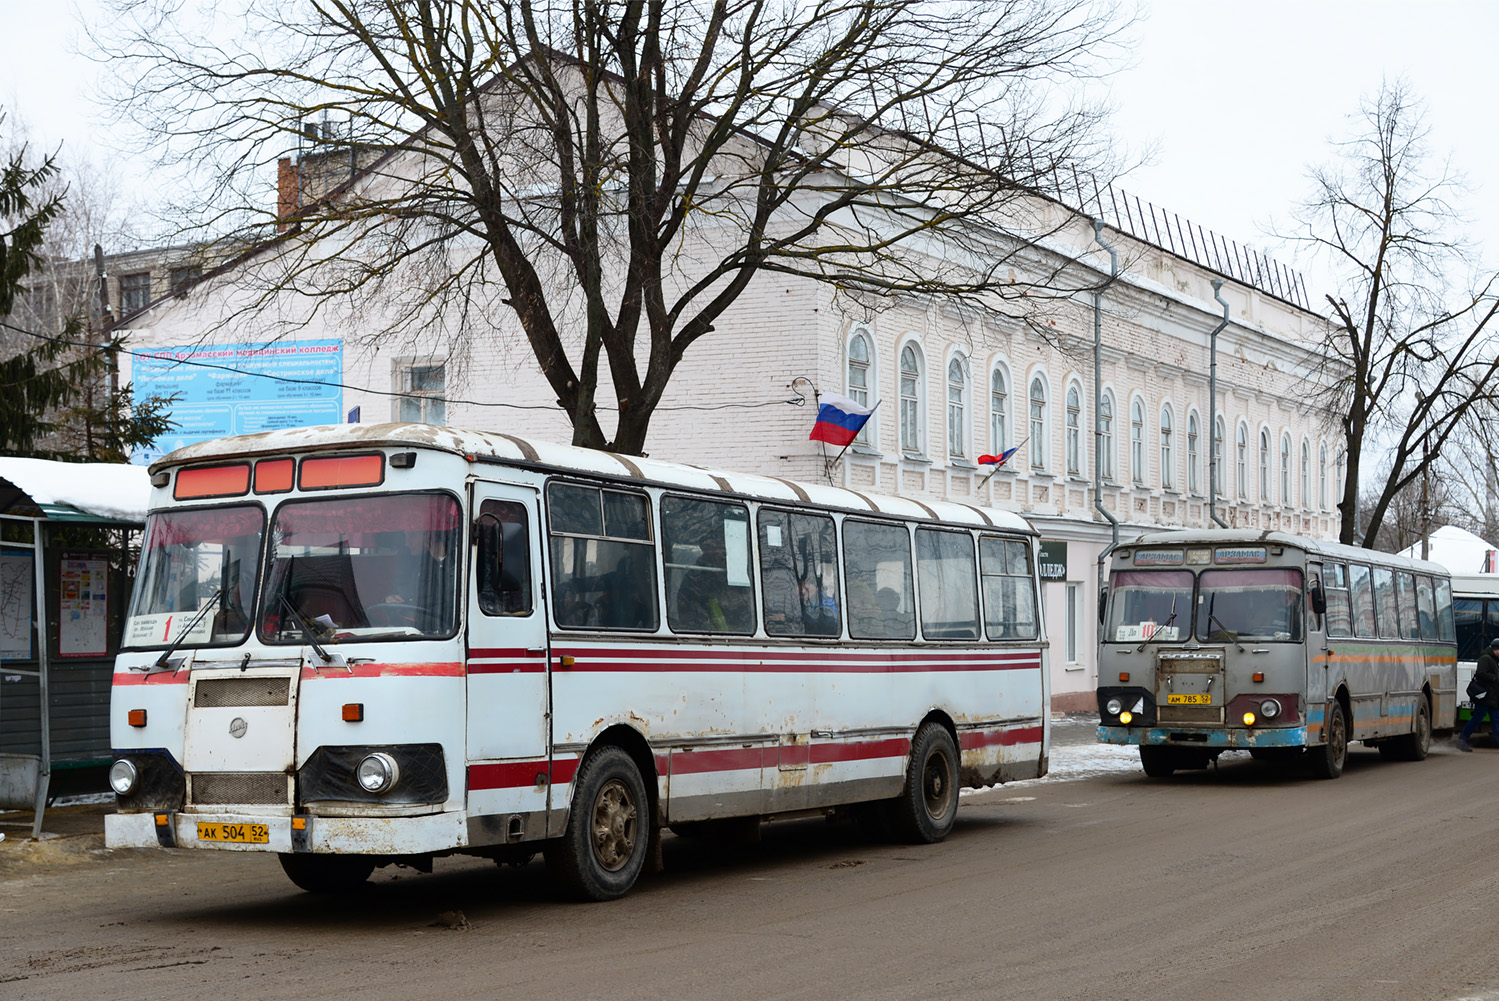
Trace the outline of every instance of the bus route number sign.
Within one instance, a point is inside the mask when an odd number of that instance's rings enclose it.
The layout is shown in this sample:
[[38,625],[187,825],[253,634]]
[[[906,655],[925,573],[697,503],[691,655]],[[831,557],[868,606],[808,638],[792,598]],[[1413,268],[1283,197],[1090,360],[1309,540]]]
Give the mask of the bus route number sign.
[[197,824],[199,841],[253,844],[266,844],[269,840],[268,825],[253,823],[234,823],[200,822]]

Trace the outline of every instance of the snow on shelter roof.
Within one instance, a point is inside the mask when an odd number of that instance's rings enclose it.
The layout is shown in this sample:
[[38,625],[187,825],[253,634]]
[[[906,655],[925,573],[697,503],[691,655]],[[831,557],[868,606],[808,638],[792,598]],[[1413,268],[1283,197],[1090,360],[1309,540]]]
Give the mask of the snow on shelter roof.
[[151,466],[151,472],[177,466],[240,457],[364,448],[428,448],[462,456],[490,457],[536,468],[587,473],[660,485],[729,493],[794,504],[807,503],[854,512],[868,512],[1035,534],[1034,530],[1016,513],[944,501],[914,499],[863,493],[839,487],[787,480],[759,474],[740,473],[519,438],[511,435],[419,424],[385,423],[311,426],[223,438],[192,444],[166,455]]
[[143,523],[150,505],[151,488],[145,467],[118,463],[74,463],[32,458],[0,457],[0,477],[21,491],[51,520],[96,521]]

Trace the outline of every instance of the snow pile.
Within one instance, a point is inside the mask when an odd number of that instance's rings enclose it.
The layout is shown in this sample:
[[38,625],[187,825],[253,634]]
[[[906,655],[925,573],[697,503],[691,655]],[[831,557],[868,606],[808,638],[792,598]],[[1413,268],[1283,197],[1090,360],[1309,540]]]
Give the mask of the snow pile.
[[112,463],[70,463],[30,458],[0,457],[0,476],[25,492],[38,505],[67,505],[99,517],[138,522],[143,522],[150,505],[151,487],[146,467]]
[[[1459,527],[1448,525],[1432,531],[1428,538],[1428,560],[1445,566],[1453,573],[1469,573],[1492,572],[1491,555],[1496,549],[1495,545],[1475,534]],[[1421,559],[1421,544],[1419,541],[1398,555]]]

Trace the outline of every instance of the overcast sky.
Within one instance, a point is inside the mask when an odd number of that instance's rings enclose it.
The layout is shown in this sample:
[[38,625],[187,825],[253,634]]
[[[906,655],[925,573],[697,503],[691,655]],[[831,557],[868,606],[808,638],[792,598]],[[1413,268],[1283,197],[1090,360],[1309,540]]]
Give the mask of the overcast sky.
[[[1403,76],[1428,106],[1433,146],[1467,175],[1474,190],[1466,200],[1474,238],[1499,249],[1499,237],[1483,240],[1487,226],[1499,226],[1499,179],[1490,181],[1491,165],[1499,162],[1499,139],[1491,118],[1489,75],[1483,72],[1499,34],[1499,4],[1489,0],[1291,0],[1150,0],[1130,67],[1109,81],[1117,134],[1136,149],[1155,143],[1154,161],[1123,180],[1123,187],[1194,222],[1288,261],[1294,256],[1263,235],[1267,225],[1307,192],[1306,166],[1328,158],[1328,139],[1345,133],[1362,95],[1375,93],[1383,77]],[[71,53],[79,39],[77,15],[97,17],[96,1],[0,0],[0,105],[20,110],[38,140],[91,150],[102,166],[112,163],[108,131],[84,95],[100,67]]]

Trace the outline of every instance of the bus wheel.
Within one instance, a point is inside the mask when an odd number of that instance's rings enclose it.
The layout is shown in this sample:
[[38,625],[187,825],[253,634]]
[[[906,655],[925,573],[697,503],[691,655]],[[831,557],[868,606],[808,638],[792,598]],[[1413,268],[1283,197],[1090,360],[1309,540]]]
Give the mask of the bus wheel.
[[1341,703],[1335,701],[1331,704],[1331,710],[1326,722],[1326,742],[1321,746],[1307,749],[1313,776],[1320,779],[1333,779],[1340,776],[1346,762],[1348,747],[1348,725],[1346,713]]
[[1393,738],[1381,743],[1379,748],[1383,756],[1394,760],[1421,761],[1427,757],[1431,741],[1431,721],[1429,707],[1426,699],[1423,695],[1418,697],[1413,728],[1413,732]]
[[304,891],[329,894],[351,892],[366,883],[374,868],[374,861],[367,856],[289,853],[281,853],[278,857],[284,872],[293,883]]
[[1178,766],[1178,758],[1173,748],[1141,744],[1139,748],[1142,767],[1148,777],[1157,778],[1163,778],[1170,777]]
[[896,838],[909,843],[934,843],[943,839],[950,831],[955,821],[958,804],[959,779],[958,750],[950,732],[938,722],[928,722],[918,731],[913,743],[905,784],[899,797],[884,804],[886,826]]
[[545,858],[550,868],[572,894],[582,900],[601,901],[622,897],[634,884],[645,863],[649,838],[649,805],[640,772],[632,758],[619,747],[605,747],[594,752],[583,764],[576,775],[574,799],[565,834],[545,848]]

